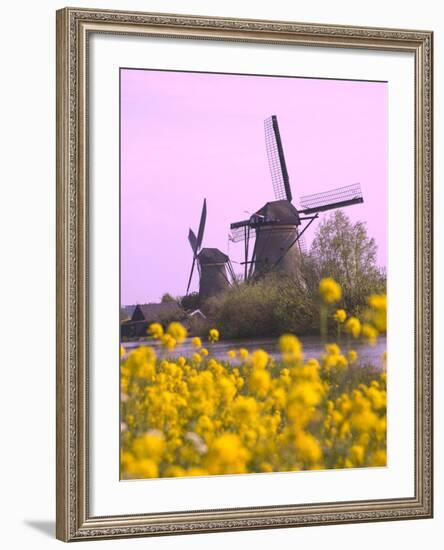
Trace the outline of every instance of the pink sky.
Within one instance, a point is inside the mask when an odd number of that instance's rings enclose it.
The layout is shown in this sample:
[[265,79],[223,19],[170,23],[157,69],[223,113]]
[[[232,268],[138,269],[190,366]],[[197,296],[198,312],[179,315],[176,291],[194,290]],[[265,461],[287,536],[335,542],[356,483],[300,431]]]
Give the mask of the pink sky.
[[[387,113],[387,83],[259,76],[210,74],[121,69],[121,303],[128,304],[158,301],[166,291],[176,296],[184,294],[192,260],[192,253],[187,238],[189,226],[197,232],[203,197],[207,198],[208,214],[203,246],[219,248],[230,256],[237,271],[241,268],[235,262],[242,261],[243,244],[228,243],[229,224],[244,219],[274,198],[265,148],[263,122],[271,114],[277,114],[293,196],[293,203],[297,208],[300,196],[360,182],[365,204],[345,208],[344,212],[354,221],[366,221],[368,233],[378,244],[378,264],[386,265]],[[309,245],[318,222],[314,222],[306,234]],[[191,290],[198,290],[198,279],[196,271]]]

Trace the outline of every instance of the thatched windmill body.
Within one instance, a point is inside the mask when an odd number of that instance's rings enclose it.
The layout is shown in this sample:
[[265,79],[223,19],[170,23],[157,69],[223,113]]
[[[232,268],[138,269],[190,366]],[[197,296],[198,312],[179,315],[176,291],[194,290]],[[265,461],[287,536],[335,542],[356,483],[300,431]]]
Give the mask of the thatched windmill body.
[[[300,270],[301,264],[301,251],[304,233],[321,212],[361,203],[363,199],[359,183],[317,194],[301,197],[302,208],[298,209],[292,204],[293,200],[277,118],[274,114],[265,121],[265,141],[275,200],[268,202],[248,219],[231,224],[231,241],[236,242],[244,242],[244,279],[257,278],[274,270],[298,280],[304,286]],[[250,252],[250,240],[255,237],[253,248]]]

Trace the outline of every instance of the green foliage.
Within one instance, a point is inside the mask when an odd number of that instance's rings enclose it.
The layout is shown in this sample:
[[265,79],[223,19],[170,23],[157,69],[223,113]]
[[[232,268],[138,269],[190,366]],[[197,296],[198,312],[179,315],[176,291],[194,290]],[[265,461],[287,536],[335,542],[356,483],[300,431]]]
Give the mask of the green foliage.
[[129,320],[130,318],[130,317],[127,312],[123,309],[121,307],[120,312],[120,322]]
[[339,370],[333,373],[329,376],[323,376],[323,379],[329,382],[331,398],[334,399],[339,397],[345,393],[350,393],[361,384],[368,385],[381,374],[381,370],[372,365],[353,364],[349,364],[347,368],[343,370]]
[[210,322],[205,318],[199,315],[195,315],[188,318],[186,324],[188,331],[191,336],[199,336],[205,338],[208,334],[208,332],[212,326]]
[[189,311],[193,311],[200,308],[200,302],[199,295],[197,292],[193,292],[180,298],[180,304],[184,310]]
[[368,294],[385,292],[386,277],[385,272],[378,267],[376,263],[377,246],[374,239],[368,237],[365,224],[360,221],[353,223],[342,211],[338,210],[319,225],[309,253],[306,257],[304,263],[304,273],[309,289],[314,293],[322,277],[330,277],[336,280],[341,286],[343,290],[343,306],[349,311],[355,312],[364,305]]
[[171,295],[172,294],[166,293],[162,296],[161,301],[161,303],[171,303],[176,302],[176,299]]
[[225,338],[239,338],[271,336],[289,332],[300,334],[306,334],[315,331],[317,312],[316,305],[307,293],[292,279],[270,275],[256,282],[240,283],[232,287],[224,293],[208,300],[205,305],[205,311],[210,319],[218,326]]

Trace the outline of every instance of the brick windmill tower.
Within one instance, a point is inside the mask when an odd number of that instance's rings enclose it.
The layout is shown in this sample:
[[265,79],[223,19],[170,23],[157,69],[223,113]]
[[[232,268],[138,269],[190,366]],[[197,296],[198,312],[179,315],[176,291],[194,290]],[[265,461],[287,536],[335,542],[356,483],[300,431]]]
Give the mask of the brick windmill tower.
[[193,253],[193,260],[186,293],[188,294],[192,279],[195,266],[197,264],[199,275],[199,298],[204,299],[216,295],[226,290],[231,285],[230,278],[234,281],[235,275],[229,257],[217,248],[201,248],[205,228],[207,212],[206,199],[204,199],[197,237],[191,228],[189,231],[188,239]]

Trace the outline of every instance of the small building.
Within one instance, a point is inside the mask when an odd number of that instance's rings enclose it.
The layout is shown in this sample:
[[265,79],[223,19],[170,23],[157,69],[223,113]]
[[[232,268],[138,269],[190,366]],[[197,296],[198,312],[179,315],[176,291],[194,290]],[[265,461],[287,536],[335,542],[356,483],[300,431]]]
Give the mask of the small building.
[[157,322],[165,325],[173,321],[181,321],[186,315],[184,311],[177,302],[164,302],[160,303],[138,304],[134,310],[131,319],[121,323],[121,339],[127,339],[138,338],[146,336],[148,327],[152,323]]

